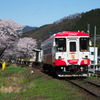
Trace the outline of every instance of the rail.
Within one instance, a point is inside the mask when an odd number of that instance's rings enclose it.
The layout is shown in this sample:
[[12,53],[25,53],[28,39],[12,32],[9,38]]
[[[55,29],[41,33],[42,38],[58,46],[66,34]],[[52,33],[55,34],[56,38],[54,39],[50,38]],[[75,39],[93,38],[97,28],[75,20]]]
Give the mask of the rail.
[[[92,89],[87,88],[87,86],[80,84],[80,83],[73,80],[66,79],[66,81],[67,81],[81,88],[91,94],[97,97],[98,99],[99,100],[100,98],[100,89],[98,93],[97,91],[99,90],[95,90],[95,91]],[[93,83],[91,82],[90,82],[91,84]],[[96,85],[95,83],[94,85]],[[99,86],[100,88],[100,85]],[[89,87],[90,87],[90,86],[89,85]]]

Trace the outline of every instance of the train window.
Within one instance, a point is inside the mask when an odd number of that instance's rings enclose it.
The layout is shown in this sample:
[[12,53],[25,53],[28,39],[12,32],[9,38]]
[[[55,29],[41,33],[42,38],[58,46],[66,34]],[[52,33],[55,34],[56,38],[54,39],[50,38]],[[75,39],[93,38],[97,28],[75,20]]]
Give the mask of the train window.
[[56,50],[57,51],[61,52],[65,52],[66,50],[66,38],[55,38]]
[[80,38],[80,51],[84,52],[85,51],[89,51],[89,38]]
[[76,42],[70,42],[70,52],[75,52],[76,50]]

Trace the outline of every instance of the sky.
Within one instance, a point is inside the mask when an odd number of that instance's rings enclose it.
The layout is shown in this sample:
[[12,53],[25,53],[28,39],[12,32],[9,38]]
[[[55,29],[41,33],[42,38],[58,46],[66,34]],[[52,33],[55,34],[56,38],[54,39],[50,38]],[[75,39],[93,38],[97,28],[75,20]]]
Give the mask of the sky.
[[77,14],[75,13],[80,13],[89,11],[93,9],[100,8],[100,0],[0,0],[0,19],[2,20],[6,19],[10,19],[16,22],[21,25],[26,25],[39,27],[44,25],[53,23],[54,22],[70,15]]

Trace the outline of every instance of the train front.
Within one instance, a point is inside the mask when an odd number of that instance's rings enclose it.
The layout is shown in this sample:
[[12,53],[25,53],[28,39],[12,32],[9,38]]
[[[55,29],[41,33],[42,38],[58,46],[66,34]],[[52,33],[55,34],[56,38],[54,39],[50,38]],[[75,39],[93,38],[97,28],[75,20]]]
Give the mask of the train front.
[[66,76],[68,77],[77,76],[81,77],[79,76],[84,76],[86,77],[88,73],[88,65],[90,65],[89,48],[89,35],[87,33],[79,32],[62,32],[64,33],[59,33],[55,35],[54,45],[54,49],[53,56],[54,54],[54,59],[53,59],[56,72],[56,74],[60,77],[65,77],[63,76],[67,77]]

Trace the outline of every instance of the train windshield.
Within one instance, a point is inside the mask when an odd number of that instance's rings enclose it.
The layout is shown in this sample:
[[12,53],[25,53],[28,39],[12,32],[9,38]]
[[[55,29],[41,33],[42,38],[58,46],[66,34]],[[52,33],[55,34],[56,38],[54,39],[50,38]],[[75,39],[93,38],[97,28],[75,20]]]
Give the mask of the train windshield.
[[55,38],[56,50],[56,51],[61,52],[65,52],[66,50],[66,38]]
[[82,52],[89,51],[89,38],[80,38],[80,51]]
[[70,42],[70,52],[75,52],[76,50],[76,42]]

